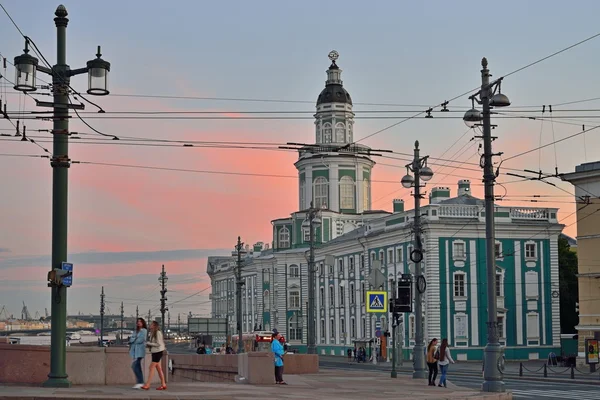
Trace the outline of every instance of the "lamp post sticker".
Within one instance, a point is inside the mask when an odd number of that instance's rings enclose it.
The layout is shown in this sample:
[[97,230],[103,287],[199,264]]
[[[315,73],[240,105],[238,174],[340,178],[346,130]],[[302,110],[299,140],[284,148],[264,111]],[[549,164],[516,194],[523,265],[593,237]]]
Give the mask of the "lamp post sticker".
[[367,294],[366,304],[367,312],[374,313],[387,313],[387,291],[368,291]]

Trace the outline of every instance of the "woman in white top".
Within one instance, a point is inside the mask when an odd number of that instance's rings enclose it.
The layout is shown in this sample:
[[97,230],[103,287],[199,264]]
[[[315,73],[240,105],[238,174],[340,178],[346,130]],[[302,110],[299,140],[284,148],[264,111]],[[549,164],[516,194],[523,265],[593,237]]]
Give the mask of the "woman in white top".
[[448,339],[444,338],[440,347],[439,352],[439,357],[438,364],[441,371],[441,375],[438,386],[441,387],[447,387],[446,378],[448,367],[450,363],[454,364],[455,362],[452,357],[450,350],[448,346]]
[[162,384],[156,390],[166,390],[167,388],[163,371],[160,363],[163,353],[166,348],[163,337],[163,335],[157,322],[153,321],[150,327],[150,337],[146,345],[149,347],[152,355],[152,361],[150,365],[148,378],[146,383],[141,389],[148,390],[154,374],[154,369],[157,369]]

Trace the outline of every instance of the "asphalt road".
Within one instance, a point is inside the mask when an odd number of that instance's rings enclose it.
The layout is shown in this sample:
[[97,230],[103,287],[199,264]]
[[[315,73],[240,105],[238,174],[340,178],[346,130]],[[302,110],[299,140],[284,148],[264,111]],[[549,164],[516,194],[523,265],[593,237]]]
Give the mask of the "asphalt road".
[[[572,399],[583,400],[600,400],[600,380],[596,380],[595,383],[576,383],[552,382],[540,375],[527,378],[510,377],[505,375],[504,381],[507,389],[513,392],[514,399],[545,399],[568,400]],[[480,389],[482,381],[481,365],[475,363],[458,363],[450,366],[448,380],[454,384],[473,389]],[[391,363],[380,363],[376,365],[368,363],[351,363],[340,358],[322,357],[320,361],[320,367],[324,369],[350,370],[355,371],[359,369],[377,371],[383,374],[391,374]],[[398,368],[398,374],[411,374],[412,366],[409,362]],[[518,374],[518,363],[515,370]]]

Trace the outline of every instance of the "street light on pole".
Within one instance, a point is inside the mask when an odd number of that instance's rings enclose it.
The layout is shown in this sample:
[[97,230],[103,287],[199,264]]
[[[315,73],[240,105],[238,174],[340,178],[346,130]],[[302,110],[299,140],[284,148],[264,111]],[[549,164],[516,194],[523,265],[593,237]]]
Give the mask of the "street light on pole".
[[[484,381],[482,385],[482,390],[488,392],[505,392],[505,385],[503,381],[504,359],[499,341],[497,318],[497,305],[496,286],[495,243],[494,196],[494,183],[498,173],[494,173],[493,157],[501,154],[492,154],[492,141],[490,116],[492,107],[505,107],[511,105],[508,97],[501,93],[501,78],[489,83],[490,74],[487,67],[488,63],[486,58],[483,57],[481,74],[482,84],[479,92],[470,97],[473,107],[464,114],[463,121],[470,127],[483,124],[483,131],[484,153],[482,157],[483,161],[485,197],[486,243],[487,300],[487,342],[484,351]],[[479,112],[474,106],[475,101],[482,106],[484,112]]]
[[308,290],[307,331],[307,354],[317,354],[316,343],[316,324],[315,311],[316,307],[315,300],[315,282],[316,278],[315,253],[315,228],[321,225],[321,221],[318,215],[320,211],[320,209],[314,207],[312,200],[309,209],[306,214],[306,218],[302,225],[303,228],[309,228],[309,242],[310,248],[309,252],[308,275]]
[[[402,186],[406,188],[414,187],[414,223],[413,229],[415,239],[413,249],[410,255],[410,260],[415,263],[415,273],[417,288],[415,295],[415,343],[413,351],[414,365],[413,378],[422,379],[428,378],[425,363],[425,351],[423,325],[422,296],[426,288],[426,283],[425,278],[422,274],[422,269],[421,262],[423,258],[423,253],[421,236],[420,209],[420,201],[422,197],[420,192],[421,184],[421,180],[428,182],[433,176],[433,171],[427,165],[428,156],[420,158],[419,147],[419,142],[415,140],[414,158],[412,163],[406,165],[407,173],[401,180]],[[414,172],[414,177],[409,173]]]
[[[63,269],[61,264],[67,260],[68,194],[68,169],[71,163],[68,154],[69,132],[69,109],[83,108],[83,105],[72,105],[69,100],[70,88],[70,77],[88,73],[88,94],[97,95],[108,95],[108,77],[111,64],[101,59],[100,47],[98,47],[97,58],[87,63],[86,67],[72,70],[66,62],[66,29],[68,24],[67,11],[63,4],[56,8],[54,21],[57,31],[57,64],[50,68],[39,65],[38,59],[29,54],[29,43],[34,44],[29,37],[25,37],[25,49],[23,55],[15,57],[14,63],[16,72],[14,90],[26,92],[36,91],[36,79],[37,71],[50,75],[52,79],[53,103],[37,102],[41,106],[53,107],[53,149],[51,163],[53,170],[52,211],[52,257],[51,274]],[[66,344],[64,339],[66,335],[67,301],[67,290],[60,280],[48,282],[51,289],[51,331],[50,372],[44,386],[49,387],[71,387],[66,371]]]

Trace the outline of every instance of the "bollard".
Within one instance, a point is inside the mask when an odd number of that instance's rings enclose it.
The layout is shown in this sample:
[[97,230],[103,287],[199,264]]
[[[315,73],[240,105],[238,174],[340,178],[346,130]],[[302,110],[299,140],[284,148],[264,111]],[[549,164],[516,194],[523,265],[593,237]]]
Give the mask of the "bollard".
[[571,379],[574,379],[574,367],[575,366],[571,365]]
[[548,375],[547,374],[547,365],[545,362],[544,367],[544,376],[546,379]]
[[523,365],[524,364],[520,363],[519,372],[519,376],[522,377],[523,375]]

